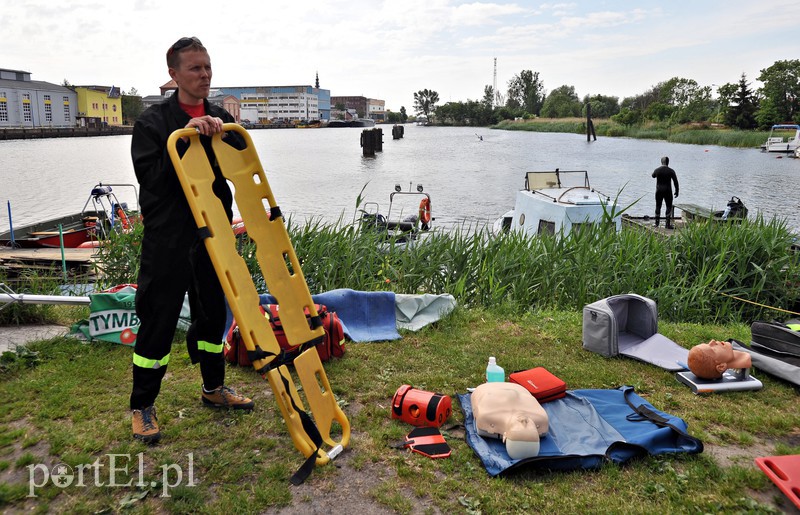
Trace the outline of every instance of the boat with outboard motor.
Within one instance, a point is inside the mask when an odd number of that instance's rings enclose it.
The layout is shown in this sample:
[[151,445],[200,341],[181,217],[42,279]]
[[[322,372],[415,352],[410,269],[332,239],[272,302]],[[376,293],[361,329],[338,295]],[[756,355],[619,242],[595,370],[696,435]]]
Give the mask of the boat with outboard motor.
[[394,190],[389,197],[388,210],[384,216],[378,202],[361,202],[361,195],[357,203],[353,223],[359,227],[361,231],[379,232],[387,242],[403,244],[416,241],[424,234],[431,230],[431,224],[436,219],[432,217],[430,195],[424,191],[423,185],[418,183],[414,191],[411,182],[408,191],[403,191],[400,184],[396,184]]
[[524,188],[517,192],[514,209],[507,212],[494,223],[493,229],[495,233],[514,231],[520,231],[531,236],[547,233],[565,236],[587,224],[610,224],[618,231],[621,227],[620,217],[614,200],[591,187],[587,171],[563,171],[556,169],[552,171],[526,172]]
[[794,124],[777,124],[772,126],[770,133],[765,143],[761,145],[761,151],[766,152],[795,153],[800,147],[800,125]]
[[[133,184],[106,184],[100,183],[93,187],[87,200],[79,213],[58,217],[17,228],[13,228],[13,220],[9,203],[9,230],[0,234],[0,246],[27,248],[53,247],[74,248],[91,245],[107,238],[111,230],[129,230],[138,215],[138,194]],[[119,201],[112,187],[132,187],[137,204],[135,210],[129,209],[127,203]]]

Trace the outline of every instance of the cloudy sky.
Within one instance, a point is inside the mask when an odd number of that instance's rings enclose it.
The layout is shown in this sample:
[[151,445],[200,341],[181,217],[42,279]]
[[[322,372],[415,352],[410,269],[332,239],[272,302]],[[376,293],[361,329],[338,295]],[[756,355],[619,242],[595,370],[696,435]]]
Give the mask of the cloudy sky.
[[641,93],[657,83],[676,76],[695,80],[702,86],[737,82],[743,72],[756,88],[759,71],[779,60],[800,59],[800,4],[797,0],[747,1],[694,0],[642,1],[601,0],[548,3],[533,1],[379,0],[233,1],[229,2],[146,0],[91,1],[0,0],[0,68],[30,71],[34,80],[82,85],[113,85],[145,95],[158,93],[160,85],[169,80],[164,59],[166,49],[181,36],[196,35],[210,51],[214,75],[211,86],[312,85],[318,72],[321,87],[336,95],[361,95],[385,100],[387,108],[397,112],[402,105],[413,114],[413,92],[426,88],[437,91],[441,102],[481,99],[485,86],[494,84],[494,58],[498,91],[505,93],[509,80],[523,70],[537,71],[547,92],[563,85],[575,86],[577,95],[600,94],[624,97]]

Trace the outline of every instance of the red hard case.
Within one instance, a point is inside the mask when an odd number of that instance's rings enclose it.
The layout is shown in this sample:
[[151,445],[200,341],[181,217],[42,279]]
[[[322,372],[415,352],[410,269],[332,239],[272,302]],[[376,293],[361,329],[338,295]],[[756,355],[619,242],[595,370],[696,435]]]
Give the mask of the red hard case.
[[565,382],[561,379],[554,375],[543,367],[537,367],[532,369],[515,372],[509,375],[509,380],[524,387],[541,403],[558,399],[565,396],[567,387]]

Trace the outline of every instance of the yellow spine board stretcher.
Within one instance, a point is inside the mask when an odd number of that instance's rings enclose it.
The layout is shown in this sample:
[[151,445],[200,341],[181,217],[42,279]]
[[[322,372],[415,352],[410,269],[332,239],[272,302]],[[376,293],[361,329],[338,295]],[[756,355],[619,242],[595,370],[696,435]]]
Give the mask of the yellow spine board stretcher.
[[[225,143],[220,133],[212,137],[212,147],[223,176],[235,187],[235,201],[249,236],[256,244],[256,257],[270,293],[276,298],[281,308],[281,318],[289,342],[293,345],[309,342],[325,335],[322,326],[310,330],[304,310],[308,309],[313,317],[318,316],[282,217],[273,215],[279,211],[252,141],[246,130],[237,124],[226,123],[223,130],[237,132],[244,140],[247,148],[238,150]],[[257,347],[272,355],[253,362],[255,370],[263,370],[280,353],[280,347],[270,327],[267,319],[259,309],[259,296],[245,262],[237,252],[236,239],[222,204],[212,190],[214,175],[196,129],[181,129],[172,133],[168,140],[168,151],[198,227],[208,229],[205,244],[248,351],[254,351]],[[313,345],[294,360],[294,366],[322,440],[332,448],[327,452],[315,443],[304,424],[299,410],[306,411],[286,365],[270,369],[265,373],[276,399],[295,447],[308,459],[316,453],[315,465],[325,465],[350,443],[350,423],[336,402],[317,351]],[[335,441],[330,434],[334,420],[341,426],[341,440]],[[176,143],[182,138],[188,138],[188,150],[180,157]]]

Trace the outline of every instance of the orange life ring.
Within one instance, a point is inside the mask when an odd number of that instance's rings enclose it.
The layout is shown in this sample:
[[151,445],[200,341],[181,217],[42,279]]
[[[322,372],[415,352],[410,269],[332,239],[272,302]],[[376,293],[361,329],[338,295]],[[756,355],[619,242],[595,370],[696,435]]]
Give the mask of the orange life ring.
[[121,206],[117,206],[117,218],[121,223],[123,231],[127,232],[131,228],[131,224],[127,214]]
[[431,203],[429,197],[423,197],[419,205],[419,218],[420,222],[427,226],[430,223],[431,219]]

